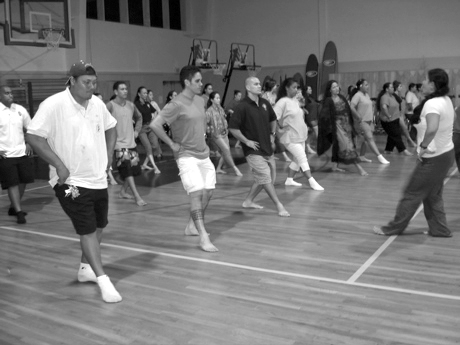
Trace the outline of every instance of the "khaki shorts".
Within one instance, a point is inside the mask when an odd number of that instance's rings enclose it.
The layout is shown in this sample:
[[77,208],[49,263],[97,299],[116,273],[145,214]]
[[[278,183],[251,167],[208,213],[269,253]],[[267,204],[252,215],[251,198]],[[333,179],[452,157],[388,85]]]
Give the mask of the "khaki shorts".
[[276,177],[276,164],[273,156],[264,156],[252,154],[245,157],[250,167],[253,174],[254,182],[259,185],[268,184],[274,182]]

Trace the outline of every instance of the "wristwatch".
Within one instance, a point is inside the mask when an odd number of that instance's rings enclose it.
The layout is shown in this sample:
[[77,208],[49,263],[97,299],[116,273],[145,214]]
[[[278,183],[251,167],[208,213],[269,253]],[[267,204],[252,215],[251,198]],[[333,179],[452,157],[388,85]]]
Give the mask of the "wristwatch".
[[270,134],[274,136],[276,136],[276,132],[271,132]]
[[427,148],[427,146],[422,145],[422,144],[421,142],[419,146],[423,149],[426,150]]

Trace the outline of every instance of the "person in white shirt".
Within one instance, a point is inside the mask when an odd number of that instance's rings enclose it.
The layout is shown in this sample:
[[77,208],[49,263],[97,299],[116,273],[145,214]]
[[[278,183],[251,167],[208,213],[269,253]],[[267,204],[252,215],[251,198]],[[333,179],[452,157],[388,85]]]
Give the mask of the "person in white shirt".
[[297,99],[298,83],[292,78],[288,78],[284,80],[279,89],[276,103],[273,108],[276,114],[279,128],[278,135],[280,141],[293,156],[293,161],[289,164],[288,176],[285,182],[286,186],[302,186],[302,184],[293,180],[296,173],[301,169],[308,181],[311,189],[321,191],[325,189],[312,177],[311,171],[305,151],[305,143],[308,137],[308,129],[304,120],[304,113]]
[[39,108],[28,128],[27,139],[37,154],[50,164],[50,183],[64,211],[71,219],[75,229],[80,238],[82,252],[80,268],[77,277],[79,282],[97,282],[100,288],[103,300],[108,303],[120,302],[122,298],[115,288],[103,269],[100,244],[103,230],[108,224],[107,170],[111,165],[113,152],[116,140],[116,121],[108,111],[104,103],[93,94],[97,84],[96,70],[89,64],[81,61],[72,65],[66,90],[51,96],[41,103]]
[[17,217],[17,223],[22,224],[26,223],[25,217],[27,213],[22,211],[20,202],[23,196],[25,190],[26,184],[34,182],[34,174],[33,159],[30,158],[33,152],[29,144],[25,142],[24,133],[28,126],[31,120],[29,115],[25,108],[17,104],[13,103],[14,98],[11,88],[7,86],[0,86],[0,177],[2,189],[8,190],[8,194],[11,204],[8,211],[8,215]]
[[409,121],[408,126],[408,128],[409,134],[412,140],[416,140],[417,135],[416,130],[412,125],[411,126],[410,120],[414,113],[414,109],[420,104],[419,98],[417,96],[417,85],[414,83],[410,83],[408,87],[408,91],[405,96],[406,106],[405,118]]
[[417,210],[423,202],[424,213],[428,223],[428,235],[435,237],[451,237],[452,234],[447,225],[442,195],[443,191],[444,180],[455,159],[454,146],[452,139],[454,118],[455,114],[453,105],[449,95],[449,79],[447,73],[441,69],[433,69],[428,72],[428,79],[423,82],[422,91],[426,97],[415,110],[411,122],[417,125],[417,141],[419,145],[417,152],[418,158],[417,163],[397,207],[394,219],[385,226],[381,227],[373,227],[376,234],[389,236],[403,233]]
[[382,164],[387,164],[391,163],[382,156],[375,142],[373,134],[374,130],[374,125],[373,104],[368,92],[369,92],[369,82],[365,79],[359,79],[356,84],[356,92],[352,96],[350,104],[350,108],[356,123],[355,128],[364,140],[361,145],[360,152],[360,162],[373,162],[364,156],[368,145],[371,150],[377,157],[378,161]]

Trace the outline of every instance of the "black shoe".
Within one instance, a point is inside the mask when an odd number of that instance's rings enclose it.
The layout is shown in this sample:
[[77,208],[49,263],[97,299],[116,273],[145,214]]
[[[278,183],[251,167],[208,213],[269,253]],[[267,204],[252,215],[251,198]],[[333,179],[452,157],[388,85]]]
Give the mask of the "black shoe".
[[22,211],[18,211],[20,212],[17,212],[17,223],[20,224],[25,224],[26,222],[26,221],[25,217],[26,213]]
[[[11,216],[17,216],[17,213],[13,207],[10,207],[8,211],[8,215]],[[25,216],[26,214],[27,216],[27,212],[23,212]]]

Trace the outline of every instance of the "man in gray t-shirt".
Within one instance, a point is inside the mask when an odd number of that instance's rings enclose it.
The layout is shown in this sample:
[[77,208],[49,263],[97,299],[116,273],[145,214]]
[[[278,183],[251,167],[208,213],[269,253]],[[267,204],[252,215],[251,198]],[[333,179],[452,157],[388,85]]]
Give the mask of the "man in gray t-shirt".
[[[206,252],[214,252],[219,251],[211,242],[204,226],[204,213],[212,194],[213,189],[215,189],[216,177],[214,165],[209,158],[209,149],[205,142],[206,118],[203,98],[201,97],[202,81],[200,69],[195,66],[185,66],[180,73],[180,80],[183,90],[178,96],[171,100],[152,122],[150,126],[160,139],[170,146],[174,154],[183,186],[190,198],[191,209],[189,221],[185,230],[185,235],[200,235],[200,247]],[[172,139],[166,134],[163,128],[164,123],[171,127]]]

